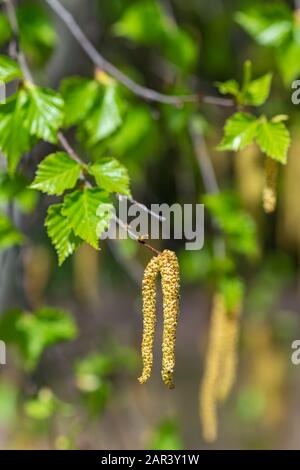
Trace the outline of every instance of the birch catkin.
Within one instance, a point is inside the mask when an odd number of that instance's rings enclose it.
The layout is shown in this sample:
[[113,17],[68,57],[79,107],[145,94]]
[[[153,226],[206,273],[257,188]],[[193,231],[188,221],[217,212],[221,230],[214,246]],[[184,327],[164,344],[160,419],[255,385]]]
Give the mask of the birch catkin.
[[175,350],[176,334],[179,311],[179,286],[180,282],[179,275],[179,267],[177,258],[175,253],[166,249],[159,257],[160,269],[162,280],[163,303],[164,319],[163,344],[162,347],[162,378],[164,383],[170,388],[174,388],[173,380],[173,376],[175,364]]
[[215,294],[213,305],[210,330],[208,349],[204,376],[200,391],[200,414],[202,425],[203,438],[208,442],[214,442],[217,436],[217,388],[220,369],[222,349],[223,331],[226,318],[226,310],[224,298],[221,294]]
[[229,394],[234,384],[236,376],[237,358],[237,348],[239,332],[240,314],[240,308],[235,308],[233,312],[229,312],[223,294],[218,293],[214,296],[210,331],[209,342],[204,376],[200,391],[200,415],[202,423],[203,437],[207,442],[214,442],[217,436],[217,406],[219,401],[225,401]]
[[240,324],[240,309],[237,309],[233,314],[227,313],[224,324],[223,335],[223,341],[221,362],[218,386],[218,398],[222,403],[227,399],[235,382],[238,358],[237,351],[239,334]]
[[156,279],[159,273],[161,273],[163,300],[164,324],[162,351],[162,378],[164,383],[170,388],[174,388],[173,378],[175,363],[175,349],[176,333],[179,311],[179,297],[180,281],[178,261],[175,252],[166,250],[152,259],[146,268],[143,281],[143,333],[142,348],[143,370],[142,375],[139,379],[140,383],[145,383],[149,378],[151,374],[153,361],[153,345],[156,317]]
[[271,213],[275,211],[277,200],[277,189],[278,167],[278,162],[277,162],[271,158],[267,157],[265,163],[265,183],[263,191],[263,208],[266,213]]
[[159,273],[159,257],[153,257],[145,269],[142,287],[143,303],[143,332],[142,349],[143,371],[139,381],[141,383],[145,383],[149,378],[151,374],[153,362],[153,345],[155,328],[156,318],[156,280]]

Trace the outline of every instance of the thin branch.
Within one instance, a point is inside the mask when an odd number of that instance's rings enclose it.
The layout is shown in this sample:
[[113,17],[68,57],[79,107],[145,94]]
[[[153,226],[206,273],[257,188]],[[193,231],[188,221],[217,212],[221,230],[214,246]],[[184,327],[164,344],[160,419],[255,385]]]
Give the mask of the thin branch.
[[10,25],[13,32],[13,39],[11,45],[11,55],[17,60],[26,80],[33,83],[33,78],[29,68],[25,57],[23,53],[19,47],[19,29],[17,17],[15,8],[13,0],[5,0],[7,14]]
[[129,89],[136,95],[141,97],[146,100],[177,106],[181,106],[185,103],[203,101],[207,103],[223,106],[233,106],[235,102],[223,98],[204,96],[200,94],[185,95],[181,96],[169,95],[164,94],[143,86],[137,83],[125,74],[101,55],[87,37],[68,10],[61,4],[59,0],[45,0],[51,9],[55,12],[68,28],[70,32],[91,60],[95,66],[106,72]]
[[139,236],[131,230],[130,226],[126,224],[120,219],[117,216],[113,215],[113,218],[121,228],[129,234],[131,238],[139,243],[144,246],[157,256],[161,253],[157,250],[149,244],[148,244],[144,238]]
[[75,151],[68,141],[64,135],[60,130],[57,135],[59,141],[63,149],[68,153],[71,158],[81,165],[85,163],[83,161]]
[[130,201],[130,203],[137,206],[142,210],[148,213],[148,214],[162,222],[166,222],[166,218],[162,216],[147,208],[148,207],[141,203],[140,203],[132,198],[124,195],[118,194],[117,193],[117,197],[119,201],[123,201],[121,200],[126,199]]
[[[202,177],[204,186],[207,193],[212,194],[219,194],[220,192],[219,186],[216,177],[209,153],[207,147],[205,140],[202,135],[193,128],[192,124],[190,124],[189,131],[194,150]],[[218,258],[225,258],[226,249],[224,237],[220,233],[220,228],[215,218],[212,221],[216,234],[213,245],[215,254]]]
[[218,184],[216,177],[207,148],[205,141],[202,135],[194,130],[192,125],[190,125],[189,130],[195,153],[197,160],[201,173],[206,192],[210,193],[215,194],[220,192]]

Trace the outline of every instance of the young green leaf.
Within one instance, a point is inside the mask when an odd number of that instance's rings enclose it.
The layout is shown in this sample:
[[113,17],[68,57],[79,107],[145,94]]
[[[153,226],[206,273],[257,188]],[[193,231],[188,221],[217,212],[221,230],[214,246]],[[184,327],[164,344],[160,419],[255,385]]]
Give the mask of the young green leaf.
[[49,142],[53,143],[57,143],[57,133],[60,127],[62,126],[64,118],[64,104],[63,100],[59,94],[50,89],[42,88],[27,84],[28,96],[28,107],[24,123],[30,134]]
[[229,94],[235,97],[236,97],[239,95],[240,91],[240,87],[237,81],[232,79],[224,82],[216,82],[215,84],[218,89],[220,93],[224,95]]
[[243,94],[243,100],[242,104],[247,105],[256,106],[260,106],[265,103],[268,97],[269,97],[272,79],[272,73],[267,73],[267,74],[257,79],[250,82],[247,86]]
[[114,133],[120,126],[122,122],[120,105],[117,91],[115,85],[108,85],[105,90],[101,105],[95,109],[85,122],[85,128],[88,132],[90,145],[95,145],[100,141]]
[[102,231],[109,227],[111,216],[108,210],[100,211],[102,205],[109,206],[109,200],[106,193],[97,188],[83,188],[85,189],[76,191],[66,196],[64,200],[64,205],[62,213],[67,219],[69,226],[71,226],[75,234],[88,243],[97,250],[99,247],[99,234],[98,226],[100,223]]
[[21,70],[18,64],[13,60],[6,56],[1,55],[0,58],[0,81],[7,83],[18,78],[22,78],[23,75]]
[[59,195],[63,194],[65,190],[70,189],[74,187],[81,173],[81,165],[69,157],[67,153],[63,152],[57,152],[50,155],[41,162],[38,167],[35,178],[31,185],[31,189],[37,189],[50,195]]
[[23,241],[23,236],[12,224],[10,220],[6,215],[2,214],[0,214],[0,250],[6,249],[12,246],[16,245],[20,245]]
[[114,192],[124,194],[128,196],[130,195],[130,191],[129,187],[130,181],[128,172],[127,168],[123,165],[117,160],[113,158],[104,158],[93,164],[89,169],[89,173],[95,177],[97,184],[100,188],[108,192]]
[[23,126],[26,113],[25,113],[27,102],[27,94],[23,91],[19,91],[15,97],[4,104],[0,105],[0,148],[3,154],[7,157],[9,173],[13,174],[23,154],[29,151],[33,143],[33,139],[31,139],[27,129]]
[[242,112],[238,112],[228,119],[225,125],[224,130],[224,136],[222,141],[218,146],[218,150],[231,150],[236,151],[242,149],[253,142],[256,132],[258,123],[255,117],[251,114]]
[[278,161],[283,164],[286,164],[287,160],[287,153],[290,143],[290,137],[289,132],[283,122],[276,122],[276,116],[274,121],[268,121],[265,117],[261,117],[258,124],[257,131],[256,140],[262,151],[268,156]]
[[65,101],[65,126],[72,126],[79,123],[84,120],[84,119],[93,106],[99,92],[99,84],[94,80],[87,79],[82,77],[73,77],[63,80],[61,87],[61,93]]
[[33,314],[16,311],[10,311],[3,315],[0,320],[1,338],[8,343],[15,344],[20,352],[24,361],[25,369],[32,370],[36,367],[43,352],[49,346],[62,341],[68,341],[74,339],[77,334],[77,328],[73,319],[67,312],[53,308],[48,307],[44,307]]
[[251,6],[239,12],[235,15],[235,19],[240,26],[259,44],[267,46],[278,46],[285,40],[292,28],[293,21],[291,11],[284,3],[279,2],[273,3],[263,2],[262,4]]
[[73,254],[76,249],[80,244],[80,240],[74,235],[72,229],[68,225],[67,220],[62,214],[63,204],[54,204],[48,208],[47,216],[46,218],[45,225],[47,228],[47,232],[56,250],[58,256],[59,262],[60,267],[68,257]]

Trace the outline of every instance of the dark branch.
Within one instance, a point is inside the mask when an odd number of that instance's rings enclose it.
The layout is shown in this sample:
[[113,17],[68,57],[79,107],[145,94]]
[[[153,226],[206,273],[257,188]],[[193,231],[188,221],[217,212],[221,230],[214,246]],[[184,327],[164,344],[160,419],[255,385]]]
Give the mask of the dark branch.
[[233,100],[215,97],[206,96],[201,94],[183,95],[184,96],[167,95],[143,86],[134,81],[102,56],[96,49],[79,26],[72,15],[69,12],[58,0],[45,0],[51,8],[60,18],[65,24],[73,36],[91,60],[95,66],[106,72],[129,89],[136,95],[146,100],[177,106],[181,106],[185,103],[202,101],[208,103],[223,106],[233,106],[234,104]]

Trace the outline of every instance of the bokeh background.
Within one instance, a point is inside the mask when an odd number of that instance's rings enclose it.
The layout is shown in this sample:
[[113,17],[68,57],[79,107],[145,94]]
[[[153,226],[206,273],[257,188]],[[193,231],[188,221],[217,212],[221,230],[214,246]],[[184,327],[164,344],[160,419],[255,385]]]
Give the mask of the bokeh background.
[[[181,241],[152,242],[158,249],[169,248],[176,251],[180,261],[182,281],[181,312],[177,341],[176,389],[168,391],[160,381],[162,310],[159,306],[152,380],[142,386],[136,381],[141,371],[140,348],[142,332],[141,279],[151,253],[134,241],[104,242],[99,253],[84,244],[60,269],[42,223],[50,200],[28,191],[22,180],[12,198],[3,178],[0,185],[0,204],[7,209],[26,238],[22,246],[9,248],[3,242],[0,254],[0,337],[9,338],[6,366],[0,366],[0,449],[27,449],[241,449],[300,448],[300,368],[291,363],[291,343],[300,336],[299,326],[300,178],[300,152],[299,110],[291,101],[291,83],[300,73],[300,44],[296,3],[272,1],[196,0],[64,0],[63,4],[70,10],[88,36],[105,57],[138,81],[166,93],[194,93],[218,95],[213,83],[231,78],[241,79],[244,60],[251,59],[255,77],[271,71],[274,75],[271,96],[264,108],[266,114],[288,114],[292,139],[287,166],[280,173],[278,206],[274,215],[263,215],[261,196],[264,178],[263,158],[258,149],[252,146],[234,155],[216,150],[226,118],[232,113],[232,109],[201,103],[177,108],[144,101],[123,90],[127,102],[123,126],[113,135],[89,151],[92,159],[108,152],[128,166],[134,198],[147,205],[154,203],[194,203],[203,201],[205,190],[198,163],[189,135],[189,123],[192,118],[204,139],[200,152],[206,152],[211,160],[222,192],[231,191],[240,219],[229,209],[225,216],[236,225],[234,236],[248,247],[233,258],[246,287],[239,352],[238,379],[230,399],[219,411],[219,439],[211,446],[202,440],[198,406],[200,385],[204,367],[214,284],[212,274],[219,261],[213,254],[215,238],[210,213],[206,212],[204,249],[197,252],[187,251]],[[48,11],[43,1],[20,1],[24,45],[37,81],[41,84],[58,88],[62,79],[71,75],[94,76],[93,65],[59,19]],[[261,41],[257,33],[248,34],[237,13],[252,8],[252,24],[262,16],[261,10],[267,2],[274,13],[267,12],[275,36],[281,26],[276,23],[276,8],[282,8],[294,24],[293,34],[281,48],[269,38]],[[16,338],[14,327],[23,311],[40,312],[44,305],[57,309],[44,322],[42,313],[35,322],[25,312],[24,337]],[[44,143],[23,160],[22,171],[31,180],[39,161],[49,149]],[[6,22],[0,16],[0,36],[5,54]],[[255,221],[256,232],[239,223],[245,218]],[[79,152],[86,153],[71,130],[69,136]]]

